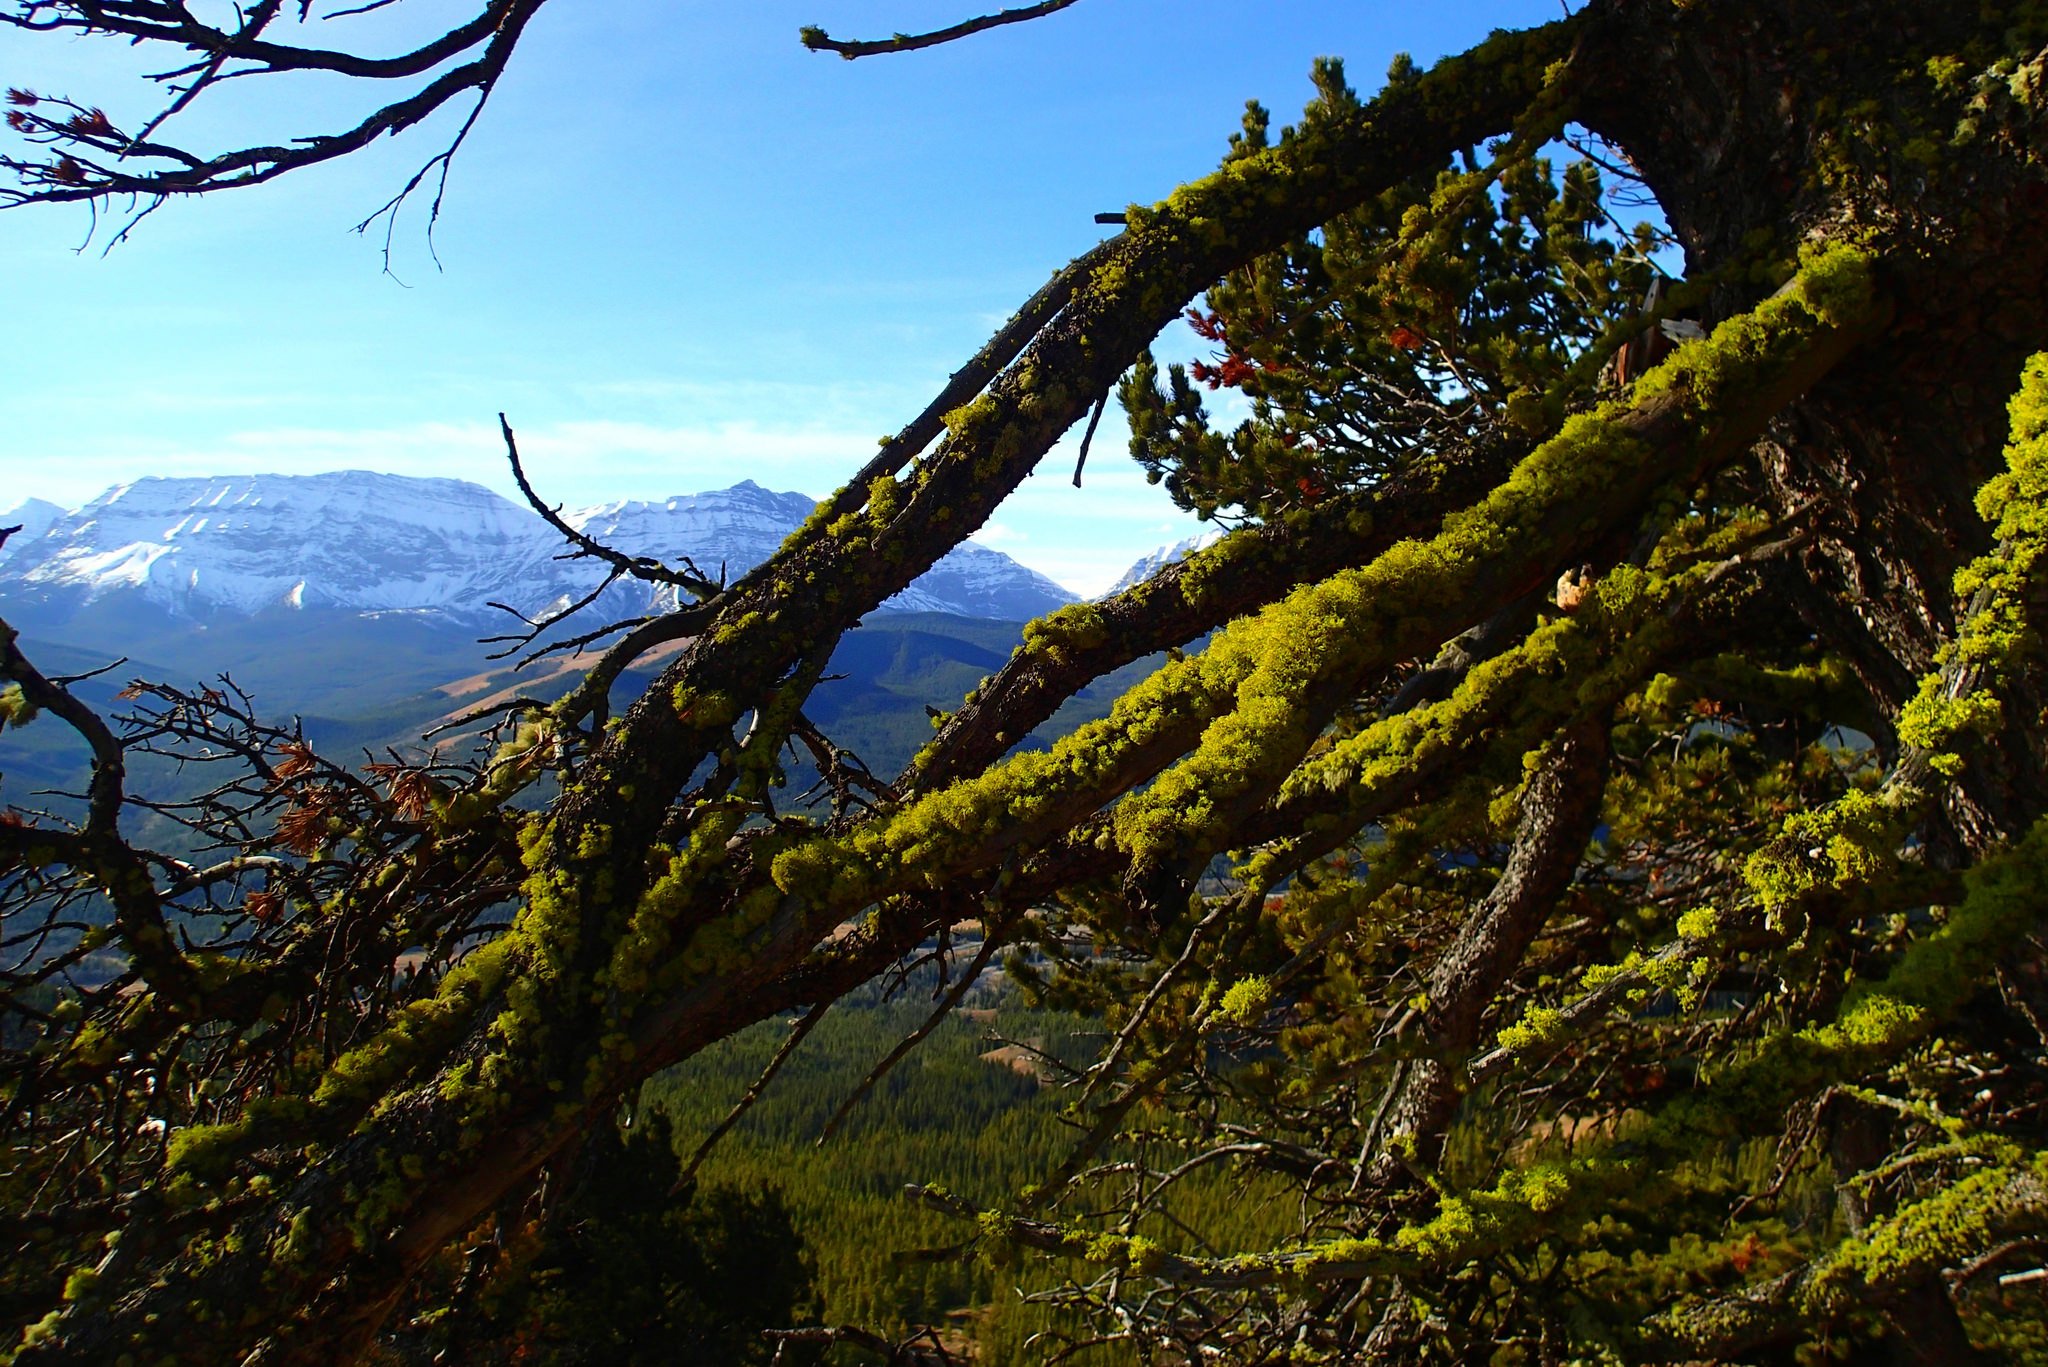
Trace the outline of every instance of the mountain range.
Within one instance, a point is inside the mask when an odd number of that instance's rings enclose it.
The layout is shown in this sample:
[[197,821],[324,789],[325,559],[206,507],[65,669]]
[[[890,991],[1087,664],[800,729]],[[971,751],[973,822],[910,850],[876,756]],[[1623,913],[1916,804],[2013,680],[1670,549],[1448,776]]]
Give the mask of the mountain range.
[[[121,709],[113,694],[133,677],[197,686],[226,673],[273,719],[299,715],[313,743],[335,755],[415,745],[423,730],[496,698],[557,696],[590,661],[554,659],[519,672],[476,638],[518,624],[488,605],[495,600],[536,618],[578,599],[604,579],[601,565],[562,559],[563,541],[538,515],[473,483],[353,472],[318,475],[136,480],[70,511],[37,499],[0,513],[0,526],[22,526],[0,549],[0,616],[21,633],[24,650],[48,673],[84,674],[121,658],[126,664],[76,686],[102,712]],[[951,709],[1021,641],[1022,622],[1075,600],[1075,595],[1002,553],[964,543],[843,639],[807,712],[879,771],[893,771],[930,735],[926,706]],[[736,577],[767,557],[815,508],[811,499],[745,482],[721,491],[563,511],[564,522],[617,549]],[[0,748],[1,806],[38,789],[78,787],[88,761],[80,743],[61,726],[7,732]],[[570,625],[584,629],[673,606],[673,589],[617,583]],[[1048,724],[1031,746],[1096,714],[1144,667],[1141,662],[1095,683]],[[619,681],[622,692],[637,691],[661,659]],[[1185,552],[1178,546],[1146,558],[1132,573]]]
[[[308,608],[479,616],[497,601],[535,618],[575,602],[603,582],[604,567],[591,559],[565,560],[563,538],[533,511],[474,483],[349,471],[318,475],[145,479],[115,487],[73,511],[37,499],[0,516],[0,524],[24,527],[0,549],[0,593],[13,609],[44,621],[68,619],[89,605],[129,603],[195,621]],[[730,488],[652,502],[623,502],[562,511],[566,524],[619,551],[736,577],[762,561],[814,510],[812,499],[743,482]],[[1074,594],[999,552],[967,542],[879,610],[947,613],[985,619],[1026,620],[1076,600]],[[673,588],[630,581],[612,585],[589,611],[592,622],[673,608]]]

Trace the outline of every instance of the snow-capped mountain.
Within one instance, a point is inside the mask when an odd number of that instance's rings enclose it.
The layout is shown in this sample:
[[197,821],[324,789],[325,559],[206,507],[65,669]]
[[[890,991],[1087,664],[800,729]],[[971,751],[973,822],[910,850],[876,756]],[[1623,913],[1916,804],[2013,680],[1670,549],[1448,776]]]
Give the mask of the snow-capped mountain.
[[814,509],[814,501],[802,494],[771,492],[747,480],[730,488],[671,498],[660,502],[624,501],[563,512],[564,520],[581,532],[606,545],[660,558],[672,565],[689,557],[701,572],[715,579],[723,566],[732,579],[767,558]]
[[54,523],[65,516],[66,510],[59,505],[42,499],[30,498],[0,512],[0,528],[19,528],[0,545],[0,560],[4,560],[20,551],[30,543],[40,538]]
[[1214,544],[1226,534],[1221,529],[1212,529],[1155,550],[1134,563],[1125,573],[1103,596],[1108,597],[1140,583],[1165,566],[1180,561],[1196,551]]
[[[595,562],[561,560],[562,540],[535,514],[477,484],[350,471],[319,475],[145,479],[114,487],[77,510],[47,518],[41,535],[30,538],[28,524],[49,504],[11,516],[26,525],[0,554],[0,595],[53,608],[130,596],[178,616],[199,619],[282,608],[477,614],[493,599],[533,615],[580,597],[603,579]],[[801,495],[768,491],[748,480],[729,489],[653,502],[626,502],[563,512],[564,521],[619,551],[676,561],[687,556],[704,574],[737,576],[764,559],[812,512],[813,502]],[[1074,595],[998,552],[967,544],[882,609],[1022,620],[1074,601]],[[595,611],[634,614],[659,605],[648,585],[615,584]]]
[[113,488],[63,516],[0,569],[0,592],[94,600],[128,591],[181,615],[248,614],[270,607],[342,607],[369,611],[479,604],[538,556],[537,517],[481,487],[454,480],[416,480],[356,472],[299,477],[251,477],[224,479],[145,479]]

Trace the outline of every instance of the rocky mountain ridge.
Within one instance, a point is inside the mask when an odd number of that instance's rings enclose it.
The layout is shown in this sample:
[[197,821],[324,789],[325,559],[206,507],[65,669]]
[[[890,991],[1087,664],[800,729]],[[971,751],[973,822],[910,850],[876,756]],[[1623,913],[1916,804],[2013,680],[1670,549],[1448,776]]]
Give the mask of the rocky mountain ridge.
[[1159,548],[1135,562],[1104,596],[1109,596],[1136,585],[1166,566],[1179,561],[1196,552],[1220,541],[1225,534],[1223,530],[1212,528],[1198,534]]

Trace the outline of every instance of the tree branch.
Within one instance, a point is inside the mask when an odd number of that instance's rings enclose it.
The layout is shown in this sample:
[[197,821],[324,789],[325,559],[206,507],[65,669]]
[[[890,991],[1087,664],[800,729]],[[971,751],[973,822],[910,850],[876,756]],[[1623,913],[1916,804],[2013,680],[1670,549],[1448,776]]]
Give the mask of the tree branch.
[[800,41],[810,50],[836,53],[846,59],[929,48],[1003,26],[1043,17],[1069,7],[1076,0],[1042,0],[1038,3],[971,19],[946,28],[916,35],[897,34],[886,40],[864,41],[845,41],[833,39],[820,28],[808,26],[800,30]]

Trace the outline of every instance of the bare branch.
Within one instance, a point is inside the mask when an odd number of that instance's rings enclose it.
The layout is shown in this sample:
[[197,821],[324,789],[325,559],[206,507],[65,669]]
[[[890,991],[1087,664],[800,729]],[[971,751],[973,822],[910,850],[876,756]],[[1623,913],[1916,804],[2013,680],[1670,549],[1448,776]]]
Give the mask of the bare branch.
[[708,599],[720,592],[723,586],[706,578],[691,566],[683,570],[671,570],[654,557],[630,556],[606,546],[567,524],[560,516],[559,505],[547,505],[535,492],[524,470],[514,435],[504,414],[500,412],[499,417],[508,458],[517,486],[531,508],[576,549],[571,558],[595,558],[613,567],[616,574],[686,589],[701,600]]
[[800,30],[800,37],[805,47],[813,51],[833,52],[848,60],[879,54],[910,51],[933,47],[1002,26],[1043,17],[1070,7],[1076,0],[1043,0],[1039,3],[968,20],[946,28],[916,35],[897,34],[886,40],[866,41],[845,41],[833,39],[820,28],[809,26]]
[[729,1112],[703,1139],[682,1166],[670,1194],[679,1192],[692,1181],[698,1169],[720,1140],[759,1099],[773,1079],[826,1012],[831,1004],[829,999],[812,1004],[791,1030],[763,1070]]
[[[75,31],[179,48],[199,54],[200,61],[152,77],[174,93],[165,106],[134,135],[120,133],[97,107],[23,90],[10,93],[9,127],[33,145],[49,148],[55,159],[0,154],[0,169],[14,173],[18,187],[0,190],[0,208],[36,203],[99,202],[130,195],[150,201],[136,221],[168,198],[260,184],[293,170],[341,157],[422,121],[464,92],[476,92],[477,102],[445,151],[427,162],[379,213],[390,213],[437,166],[445,179],[449,160],[465,138],[542,0],[492,0],[474,17],[410,52],[383,59],[338,50],[274,43],[260,36],[278,12],[275,0],[246,11],[242,25],[232,33],[201,24],[181,7],[139,3],[91,4],[69,0],[26,0],[17,12],[0,13],[0,22],[33,31]],[[155,140],[165,124],[223,81],[250,76],[324,72],[374,81],[418,78],[473,50],[474,59],[443,71],[409,95],[385,104],[349,128],[207,155]]]
[[820,1131],[815,1144],[823,1146],[870,1091],[902,1058],[906,1056],[946,1018],[975,984],[1003,942],[999,925],[985,924],[982,943],[968,967],[925,1020],[878,1061],[841,1103]]

